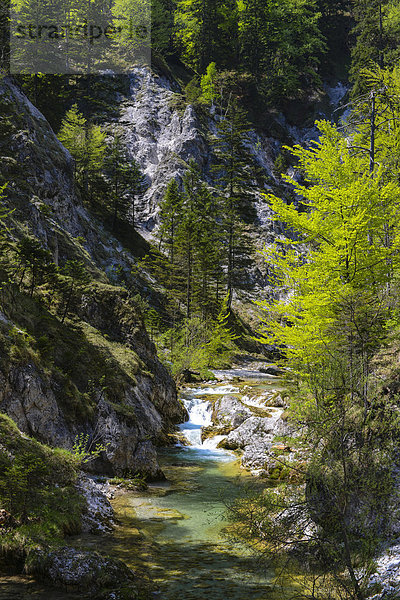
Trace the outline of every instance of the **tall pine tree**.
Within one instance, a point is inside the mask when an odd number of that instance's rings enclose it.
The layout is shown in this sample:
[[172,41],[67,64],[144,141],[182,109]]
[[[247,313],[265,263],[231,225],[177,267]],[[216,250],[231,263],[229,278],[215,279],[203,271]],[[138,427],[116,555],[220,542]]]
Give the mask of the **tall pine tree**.
[[252,221],[254,217],[254,188],[256,173],[254,159],[247,147],[249,140],[249,126],[244,112],[236,103],[231,102],[217,124],[217,134],[214,140],[214,150],[216,161],[214,168],[215,183],[219,191],[219,211],[224,251],[224,259],[226,275],[226,285],[228,296],[228,309],[231,305],[233,289],[240,280],[240,271],[249,259],[251,252],[251,242],[244,230],[245,221]]

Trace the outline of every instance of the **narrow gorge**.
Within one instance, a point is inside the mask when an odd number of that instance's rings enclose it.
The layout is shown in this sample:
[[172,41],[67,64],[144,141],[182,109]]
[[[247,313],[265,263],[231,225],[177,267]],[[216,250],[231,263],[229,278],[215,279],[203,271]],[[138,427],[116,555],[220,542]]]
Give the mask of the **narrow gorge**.
[[400,598],[399,442],[400,438],[400,258],[400,10],[398,0],[180,0],[91,0],[81,3],[20,0],[0,5],[0,600],[148,600],[152,599],[313,600],[396,600]]

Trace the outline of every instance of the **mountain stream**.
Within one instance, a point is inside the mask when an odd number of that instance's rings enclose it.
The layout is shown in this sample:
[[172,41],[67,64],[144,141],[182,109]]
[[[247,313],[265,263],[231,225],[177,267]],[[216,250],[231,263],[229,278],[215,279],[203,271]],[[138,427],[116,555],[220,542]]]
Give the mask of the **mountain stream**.
[[[254,478],[240,470],[237,456],[231,452],[217,448],[221,435],[202,440],[201,427],[211,425],[212,401],[224,395],[234,395],[250,406],[278,389],[279,381],[276,377],[245,370],[217,372],[218,381],[184,387],[180,394],[191,419],[180,426],[181,433],[190,444],[160,450],[160,462],[167,481],[150,484],[146,492],[130,491],[118,493],[112,502],[119,523],[112,536],[83,535],[72,544],[103,551],[123,560],[149,583],[150,597],[162,600],[210,600],[282,600],[285,596],[284,591],[273,586],[274,573],[270,570],[261,570],[248,548],[229,538],[224,531],[228,524],[227,506],[240,492],[241,486]],[[32,582],[15,577],[0,580],[0,600],[35,598],[39,600],[66,600],[77,596],[53,590],[45,590]]]

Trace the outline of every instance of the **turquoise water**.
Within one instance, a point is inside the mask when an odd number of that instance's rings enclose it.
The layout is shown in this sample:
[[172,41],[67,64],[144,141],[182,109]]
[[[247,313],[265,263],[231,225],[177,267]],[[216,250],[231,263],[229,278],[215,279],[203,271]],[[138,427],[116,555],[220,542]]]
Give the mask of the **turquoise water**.
[[[227,507],[240,492],[241,487],[251,477],[241,472],[235,455],[216,448],[218,437],[201,444],[201,426],[211,423],[212,400],[222,395],[231,394],[252,399],[265,392],[269,394],[278,388],[279,380],[266,376],[261,379],[253,378],[245,382],[210,383],[182,390],[181,395],[190,412],[191,420],[181,426],[181,430],[193,444],[160,451],[159,456],[167,481],[151,485],[146,492],[125,492],[117,496],[113,503],[119,523],[113,535],[104,537],[85,535],[70,541],[71,545],[98,550],[122,559],[140,575],[148,579],[149,587],[142,597],[165,600],[283,600],[286,593],[273,587],[274,572],[262,570],[249,550],[227,538],[225,530],[229,523]],[[0,600],[29,600],[72,600],[83,596],[47,588],[22,577],[0,578]]]
[[229,522],[226,517],[227,505],[238,493],[236,478],[237,466],[231,461],[216,459],[190,449],[166,453],[162,458],[163,468],[171,483],[163,489],[164,495],[153,495],[146,497],[129,497],[124,500],[136,511],[137,527],[145,536],[155,542],[158,550],[147,565],[153,578],[160,588],[157,597],[167,600],[182,598],[199,600],[205,598],[239,600],[265,600],[276,597],[272,592],[271,583],[273,572],[261,574],[253,556],[242,546],[229,540],[223,532]]
[[201,426],[211,423],[212,399],[222,395],[232,394],[239,397],[244,393],[251,398],[267,389],[271,393],[274,378],[266,377],[267,385],[256,379],[238,384],[234,381],[230,382],[205,384],[196,388],[188,387],[180,393],[189,411],[190,421],[181,426],[181,430],[191,442],[191,446],[165,450],[160,453],[160,462],[168,480],[165,484],[152,485],[146,494],[127,494],[117,500],[120,509],[132,517],[132,524],[137,527],[142,536],[155,545],[145,565],[159,589],[156,597],[166,600],[185,599],[273,600],[282,599],[285,594],[273,587],[274,572],[263,571],[249,550],[228,538],[225,531],[229,523],[229,505],[240,492],[241,486],[250,480],[250,476],[240,472],[237,457],[231,453],[215,448],[218,439],[211,439],[201,443]]

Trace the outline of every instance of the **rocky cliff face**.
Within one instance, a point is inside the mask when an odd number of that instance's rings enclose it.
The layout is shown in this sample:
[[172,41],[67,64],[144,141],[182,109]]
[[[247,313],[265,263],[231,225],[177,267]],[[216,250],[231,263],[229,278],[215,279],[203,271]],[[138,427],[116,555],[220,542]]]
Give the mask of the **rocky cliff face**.
[[[114,122],[132,155],[137,160],[146,176],[149,187],[138,206],[138,219],[143,230],[151,232],[157,222],[158,204],[170,178],[181,178],[190,159],[196,159],[207,180],[212,154],[210,139],[216,132],[216,118],[214,109],[198,112],[193,105],[187,104],[179,84],[165,76],[161,76],[146,68],[133,70],[130,80],[130,95],[126,97],[119,96],[120,117]],[[284,144],[304,143],[315,138],[318,132],[313,125],[313,119],[328,117],[337,109],[348,90],[341,82],[334,87],[325,86],[323,99],[318,106],[311,101],[306,113],[301,115],[302,126],[290,124],[283,114],[276,114],[271,123],[269,132],[265,127],[252,130],[250,136],[249,150],[272,184],[278,182],[274,173],[274,162]],[[271,222],[271,215],[265,202],[260,198],[257,208],[257,217],[255,225],[264,225],[266,233]]]
[[[112,124],[122,137],[132,157],[137,160],[147,179],[148,189],[137,204],[136,218],[140,233],[147,239],[151,239],[157,231],[159,204],[172,177],[181,181],[190,159],[195,159],[202,171],[205,180],[211,183],[210,168],[213,153],[210,139],[216,134],[216,115],[213,109],[196,110],[194,106],[187,104],[181,88],[173,79],[158,75],[146,68],[133,70],[130,80],[130,96],[119,98],[120,117]],[[297,120],[307,124],[299,126],[290,123],[282,113],[271,117],[271,126],[269,130],[262,126],[251,131],[249,149],[261,171],[265,174],[265,192],[276,190],[282,183],[274,170],[274,163],[281,151],[283,143],[291,145],[315,139],[317,131],[313,124],[315,118],[329,117],[338,106],[347,92],[347,88],[341,83],[334,87],[326,87],[320,106],[310,101],[307,111]],[[262,194],[255,194],[255,221],[248,226],[257,251],[288,235],[283,224],[274,221],[268,202]],[[268,274],[262,259],[256,253],[253,266],[243,276],[243,290],[237,291],[237,300],[241,303],[267,294],[275,295],[276,291],[270,284]]]
[[130,97],[125,98],[120,107],[120,116],[117,126],[121,131],[126,145],[132,155],[138,162],[147,179],[149,187],[138,205],[138,219],[142,225],[142,233],[151,232],[157,222],[158,205],[165,191],[168,181],[173,178],[181,178],[186,170],[188,161],[193,157],[204,171],[209,160],[210,150],[201,131],[201,124],[192,106],[186,104],[178,86],[165,77],[156,75],[146,68],[135,70],[131,77]]
[[[164,442],[175,424],[185,419],[185,412],[178,401],[174,382],[157,358],[155,348],[147,336],[141,316],[126,290],[109,285],[106,273],[108,267],[127,260],[127,253],[84,209],[73,185],[73,160],[57,139],[44,117],[9,79],[0,83],[0,100],[9,113],[12,125],[8,151],[17,160],[2,170],[5,178],[9,179],[5,201],[14,211],[10,218],[10,239],[14,241],[27,234],[35,236],[52,253],[55,264],[62,264],[68,259],[81,260],[94,278],[74,299],[74,323],[62,324],[41,301],[28,298],[14,290],[14,297],[3,296],[0,341],[2,356],[0,371],[0,410],[10,415],[22,431],[50,444],[71,448],[77,435],[86,434],[93,449],[99,443],[106,449],[93,465],[93,470],[120,473],[131,471],[155,477],[160,476],[155,447]],[[42,348],[44,339],[50,353],[46,358]]]

